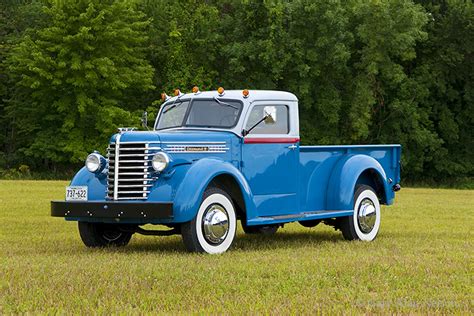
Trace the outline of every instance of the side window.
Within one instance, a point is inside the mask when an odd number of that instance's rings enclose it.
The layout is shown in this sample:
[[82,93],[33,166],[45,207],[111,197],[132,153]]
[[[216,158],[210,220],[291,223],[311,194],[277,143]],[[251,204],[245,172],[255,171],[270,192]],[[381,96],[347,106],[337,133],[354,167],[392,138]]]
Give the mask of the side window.
[[[263,122],[261,123],[250,132],[250,134],[289,134],[289,108],[285,105],[275,105],[276,111],[276,122],[270,124]],[[251,111],[247,121],[245,129],[249,129],[265,116],[264,108],[269,105],[255,105]]]

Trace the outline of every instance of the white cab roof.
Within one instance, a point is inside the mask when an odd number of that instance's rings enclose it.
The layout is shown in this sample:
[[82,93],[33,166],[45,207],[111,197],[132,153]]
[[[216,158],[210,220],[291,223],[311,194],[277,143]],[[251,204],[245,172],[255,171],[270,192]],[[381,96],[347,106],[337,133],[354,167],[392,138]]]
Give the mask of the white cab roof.
[[[211,99],[216,98],[224,100],[226,99],[239,100],[243,101],[243,108],[237,125],[230,129],[208,128],[193,128],[191,129],[212,130],[220,130],[229,131],[241,137],[246,118],[253,103],[253,102],[278,101],[284,102],[290,109],[290,132],[286,135],[282,136],[295,137],[299,137],[299,133],[298,100],[294,94],[282,91],[264,90],[249,90],[249,94],[247,98],[243,97],[243,90],[225,90],[223,95],[219,95],[217,91],[205,91],[197,93],[191,93],[183,94],[178,98],[183,100],[196,99]],[[255,134],[257,135],[250,135],[247,137],[281,137],[282,135],[275,134],[269,135]],[[178,97],[175,96],[167,100],[165,104],[172,104]],[[188,127],[169,128],[168,130],[175,130],[188,129]],[[157,120],[163,109],[162,105]]]
[[[249,90],[248,98],[243,97],[243,90],[225,90],[223,95],[219,95],[217,91],[205,91],[197,93],[186,93],[179,98],[183,99],[194,98],[194,99],[203,98],[213,98],[215,97],[223,99],[235,99],[244,100],[250,102],[261,100],[276,100],[293,101],[297,102],[298,101],[297,97],[293,94],[289,92],[268,90]],[[169,101],[173,101],[178,97],[172,97]]]

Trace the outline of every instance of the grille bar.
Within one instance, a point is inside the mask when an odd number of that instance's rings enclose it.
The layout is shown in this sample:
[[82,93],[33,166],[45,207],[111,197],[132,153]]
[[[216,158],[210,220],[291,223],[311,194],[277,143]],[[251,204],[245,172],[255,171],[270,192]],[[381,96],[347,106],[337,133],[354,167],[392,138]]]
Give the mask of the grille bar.
[[[133,178],[121,179],[120,178],[119,183],[123,182],[138,181],[146,182],[158,179],[155,177],[151,178]],[[113,178],[112,179],[113,181]],[[110,182],[109,183],[110,185]]]
[[152,181],[157,180],[151,165],[151,160],[153,156],[161,147],[144,142],[120,142],[120,135],[117,135],[116,142],[109,144],[108,151],[109,169],[107,190],[106,194],[108,199],[119,200],[136,200],[147,199],[150,189],[153,185]]
[[[125,185],[120,184],[119,183],[118,188],[129,188],[146,187],[150,187],[154,185],[150,184],[141,184]],[[109,185],[109,188],[113,188],[114,187],[113,185]]]
[[146,166],[144,165],[142,166],[121,166],[120,168],[121,170],[132,169],[141,169],[139,168],[143,169],[148,170],[149,166],[147,164]]
[[[145,154],[120,154],[120,157],[138,157],[147,156],[151,155],[147,153]],[[110,157],[115,157],[115,154],[111,154]]]
[[[138,193],[141,194],[145,193],[149,193],[151,191],[143,190],[137,190],[135,191],[123,191],[120,193],[125,194],[134,194]],[[108,191],[109,193],[113,193],[113,191],[109,190]]]
[[[153,173],[150,172],[119,172],[119,175],[123,176],[132,175],[148,175]],[[109,172],[109,174],[114,174],[115,176],[115,173],[113,172]],[[146,177],[143,178],[146,179]]]
[[[145,160],[140,160],[136,159],[132,160],[128,159],[120,159],[120,163],[144,163],[148,161]],[[111,161],[115,162],[115,159],[109,159],[109,161]]]
[[[118,171],[114,174],[114,184],[118,184],[119,183],[118,179],[119,181],[118,175],[119,177],[119,159],[116,159],[114,163],[114,170]],[[119,157],[120,147],[120,142],[121,134],[120,134],[116,136],[115,147],[115,156],[118,157]],[[118,199],[118,188],[114,188],[112,193],[113,195],[113,199],[116,200]]]

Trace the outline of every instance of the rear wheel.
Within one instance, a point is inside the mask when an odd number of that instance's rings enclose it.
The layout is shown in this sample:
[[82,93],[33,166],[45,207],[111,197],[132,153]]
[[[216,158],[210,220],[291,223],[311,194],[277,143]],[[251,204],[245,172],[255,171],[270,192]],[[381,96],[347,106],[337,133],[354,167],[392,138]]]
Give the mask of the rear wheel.
[[279,227],[278,225],[267,225],[247,226],[244,221],[243,219],[241,222],[243,230],[246,234],[255,234],[268,235],[272,235],[276,233]]
[[98,223],[82,222],[78,222],[78,226],[80,235],[83,242],[87,247],[99,247],[114,246],[118,247],[125,246],[129,243],[133,233],[121,231],[118,225],[114,224]]
[[345,239],[350,240],[356,240],[371,241],[375,239],[379,231],[381,218],[380,205],[377,195],[371,187],[365,185],[357,186],[354,196],[354,210],[353,215],[341,218],[340,221],[340,228]]
[[181,231],[184,244],[187,250],[193,252],[205,252],[211,254],[223,253],[230,247],[234,239],[236,231],[236,213],[231,198],[226,192],[221,189],[213,187],[206,189],[200,206],[198,212],[192,221],[182,224]]

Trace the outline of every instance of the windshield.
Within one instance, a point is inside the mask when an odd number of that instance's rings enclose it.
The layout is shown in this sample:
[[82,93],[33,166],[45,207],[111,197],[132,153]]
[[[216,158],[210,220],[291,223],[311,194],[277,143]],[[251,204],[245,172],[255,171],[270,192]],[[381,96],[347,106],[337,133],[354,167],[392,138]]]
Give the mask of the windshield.
[[204,100],[179,100],[165,105],[157,122],[156,129],[163,129],[177,127],[203,127],[226,128],[231,128],[236,125],[242,110],[242,102],[234,100],[226,100],[214,99]]
[[168,104],[164,107],[159,120],[157,127],[157,129],[161,129],[181,126],[183,121],[189,105],[189,101],[182,102],[177,102]]

